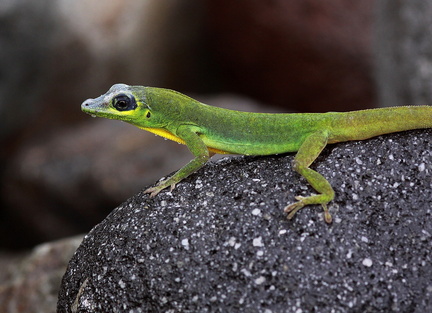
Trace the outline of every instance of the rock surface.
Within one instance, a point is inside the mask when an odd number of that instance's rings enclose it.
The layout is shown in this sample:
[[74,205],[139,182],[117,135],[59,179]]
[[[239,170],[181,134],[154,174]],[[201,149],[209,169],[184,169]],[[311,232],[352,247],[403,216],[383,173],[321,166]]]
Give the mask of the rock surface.
[[432,173],[432,130],[420,130],[378,137],[367,141],[337,144],[327,148],[312,166],[329,179],[336,191],[336,198],[329,207],[335,221],[330,226],[324,223],[320,208],[316,206],[305,208],[290,221],[286,220],[282,208],[297,195],[308,195],[313,191],[291,168],[292,155],[224,159],[208,165],[181,183],[171,192],[163,192],[153,199],[140,193],[118,207],[88,234],[72,259],[62,282],[58,305],[59,312],[357,312],[428,312],[432,310]]

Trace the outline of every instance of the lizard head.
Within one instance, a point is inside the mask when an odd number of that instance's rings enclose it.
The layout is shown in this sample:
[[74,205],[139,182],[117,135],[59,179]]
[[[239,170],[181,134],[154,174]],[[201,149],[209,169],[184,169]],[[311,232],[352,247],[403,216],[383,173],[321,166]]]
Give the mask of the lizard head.
[[152,113],[146,102],[146,98],[145,87],[139,86],[131,86],[124,84],[114,84],[108,91],[108,92],[94,99],[88,99],[83,102],[81,106],[82,111],[94,117],[102,117],[111,119],[122,120],[135,125],[139,124],[142,127],[157,127],[157,122],[151,119]]

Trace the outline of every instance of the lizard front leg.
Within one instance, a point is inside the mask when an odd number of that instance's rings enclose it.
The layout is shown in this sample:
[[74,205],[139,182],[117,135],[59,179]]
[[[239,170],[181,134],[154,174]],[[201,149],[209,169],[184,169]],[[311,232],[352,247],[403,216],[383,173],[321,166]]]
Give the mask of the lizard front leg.
[[196,132],[189,125],[185,125],[179,127],[176,132],[177,136],[185,141],[186,145],[195,157],[194,159],[193,159],[174,174],[167,179],[160,182],[155,186],[149,188],[144,191],[144,193],[149,193],[150,197],[154,197],[162,190],[170,186],[172,191],[176,184],[191,174],[195,172],[205,164],[213,154],[209,152],[208,148]]
[[327,207],[327,203],[334,199],[334,191],[329,182],[319,173],[309,168],[309,167],[319,155],[326,145],[328,140],[328,133],[324,131],[320,131],[313,133],[306,138],[300,147],[296,155],[293,164],[295,172],[296,171],[306,179],[309,183],[319,194],[306,197],[299,196],[295,198],[300,201],[291,204],[285,207],[284,211],[288,213],[288,219],[292,219],[296,212],[307,205],[314,204],[321,204],[324,210],[324,218],[327,223],[332,223],[332,218]]

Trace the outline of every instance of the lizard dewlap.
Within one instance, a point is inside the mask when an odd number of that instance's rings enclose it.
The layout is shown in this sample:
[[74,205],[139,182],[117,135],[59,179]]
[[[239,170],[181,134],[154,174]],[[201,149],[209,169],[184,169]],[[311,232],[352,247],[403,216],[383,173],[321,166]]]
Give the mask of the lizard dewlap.
[[252,155],[269,155],[290,152],[297,152],[294,161],[294,169],[307,180],[318,193],[307,197],[295,197],[298,201],[284,207],[290,220],[298,210],[307,205],[319,204],[323,207],[325,220],[329,223],[333,221],[326,205],[334,198],[334,191],[329,182],[320,174],[309,167],[327,144],[355,140],[362,140],[384,134],[414,129],[432,128],[432,106],[411,106],[393,107],[346,112],[277,114],[241,112],[209,106],[173,90],[150,87],[116,84],[105,94],[97,98],[84,101],[80,108],[92,116],[121,120],[166,138],[186,145],[195,157],[171,177],[144,191],[154,197],[162,190],[168,187],[174,188],[176,184],[203,166],[214,153],[222,153]]

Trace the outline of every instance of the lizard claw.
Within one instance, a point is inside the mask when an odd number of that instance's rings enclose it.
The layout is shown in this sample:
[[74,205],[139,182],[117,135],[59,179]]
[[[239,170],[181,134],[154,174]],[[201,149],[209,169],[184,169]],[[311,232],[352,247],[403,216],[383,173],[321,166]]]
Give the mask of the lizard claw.
[[166,182],[167,181],[163,181],[156,185],[157,186],[151,187],[149,188],[144,191],[145,194],[150,194],[149,198],[150,197],[151,198],[155,197],[158,193],[169,186],[170,186],[170,192],[175,188],[176,184],[167,185]]
[[303,208],[305,204],[300,200],[303,200],[298,198],[304,198],[300,196],[299,196],[295,198],[299,201],[286,206],[284,209],[284,212],[289,213],[287,217],[289,220],[293,218],[296,212]]
[[[293,218],[297,211],[298,211],[306,205],[310,204],[311,203],[307,203],[307,201],[309,197],[296,196],[295,199],[299,201],[288,205],[284,208],[284,212],[289,213],[287,217],[289,220]],[[327,203],[321,203],[322,206],[324,211],[324,219],[326,223],[331,224],[332,222],[332,217],[327,207]]]
[[154,186],[156,187],[151,187],[145,190],[144,193],[146,194],[150,194],[149,197],[152,198],[156,196],[163,188],[158,188],[158,186]]

